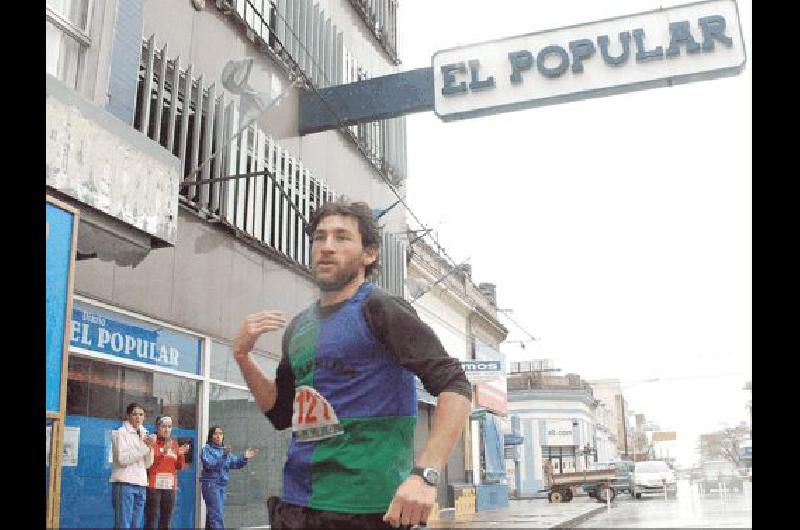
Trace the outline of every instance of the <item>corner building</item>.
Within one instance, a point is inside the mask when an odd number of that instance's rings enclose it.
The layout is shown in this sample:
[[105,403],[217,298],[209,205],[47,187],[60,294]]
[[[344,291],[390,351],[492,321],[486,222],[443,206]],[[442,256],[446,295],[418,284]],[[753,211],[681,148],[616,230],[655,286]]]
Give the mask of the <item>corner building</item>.
[[[176,0],[164,3],[135,0],[47,0],[47,193],[81,210],[69,346],[65,440],[76,453],[62,460],[59,518],[62,527],[112,527],[110,472],[111,431],[120,425],[127,402],[143,403],[149,432],[157,415],[173,416],[173,436],[192,443],[188,469],[179,473],[179,488],[172,523],[175,527],[203,527],[205,516],[199,485],[199,453],[210,425],[220,424],[234,453],[255,446],[261,453],[242,470],[230,473],[224,521],[227,527],[268,525],[265,498],[282,492],[282,473],[290,432],[275,432],[256,405],[232,357],[231,343],[241,321],[248,313],[277,308],[291,318],[317,297],[310,273],[310,241],[304,231],[313,210],[341,195],[368,202],[376,211],[390,207],[406,191],[405,119],[383,120],[305,136],[298,135],[299,93],[398,72],[396,0]],[[384,237],[378,285],[402,297],[406,263],[405,212],[399,206],[381,216]],[[254,354],[268,374],[274,375],[281,353],[281,332],[261,337]],[[246,173],[258,175],[198,185],[188,183]]]

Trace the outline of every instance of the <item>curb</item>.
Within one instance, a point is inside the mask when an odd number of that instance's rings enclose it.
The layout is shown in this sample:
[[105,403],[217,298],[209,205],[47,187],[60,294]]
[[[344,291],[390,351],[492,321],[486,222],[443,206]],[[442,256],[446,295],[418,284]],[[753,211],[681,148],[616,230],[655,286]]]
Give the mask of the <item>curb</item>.
[[582,522],[607,509],[606,505],[602,504],[585,513],[568,520],[562,522],[552,527],[553,528],[572,528],[573,526]]

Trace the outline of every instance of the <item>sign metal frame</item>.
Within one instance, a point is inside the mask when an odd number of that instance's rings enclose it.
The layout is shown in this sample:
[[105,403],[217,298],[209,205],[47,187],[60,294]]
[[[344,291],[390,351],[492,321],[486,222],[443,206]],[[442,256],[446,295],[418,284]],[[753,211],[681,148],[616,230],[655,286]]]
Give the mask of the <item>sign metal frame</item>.
[[[738,75],[745,67],[747,60],[746,47],[736,0],[729,0],[733,5],[736,16],[737,31],[741,41],[743,61],[734,67],[724,67],[686,74],[656,78],[649,80],[569,92],[560,95],[543,97],[473,108],[469,110],[442,113],[440,106],[443,96],[439,93],[442,74],[437,71],[437,56],[449,52],[468,51],[473,48],[496,43],[511,42],[517,39],[523,39],[561,31],[592,26],[598,24],[618,21],[630,18],[720,2],[720,0],[702,0],[695,2],[624,15],[593,21],[554,28],[508,37],[504,37],[465,45],[442,49],[435,52],[430,60],[434,84],[434,112],[438,118],[446,122],[492,115],[502,113],[619,94],[648,89]],[[458,97],[469,96],[469,92]]]

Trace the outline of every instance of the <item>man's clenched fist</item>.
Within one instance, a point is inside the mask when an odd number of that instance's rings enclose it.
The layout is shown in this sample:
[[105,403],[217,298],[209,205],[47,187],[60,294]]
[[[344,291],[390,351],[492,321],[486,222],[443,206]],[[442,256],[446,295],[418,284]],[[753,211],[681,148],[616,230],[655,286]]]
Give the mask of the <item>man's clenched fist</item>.
[[401,525],[417,525],[427,521],[436,498],[436,488],[425,483],[421,477],[411,475],[398,488],[388,510],[383,517],[383,521],[396,528]]

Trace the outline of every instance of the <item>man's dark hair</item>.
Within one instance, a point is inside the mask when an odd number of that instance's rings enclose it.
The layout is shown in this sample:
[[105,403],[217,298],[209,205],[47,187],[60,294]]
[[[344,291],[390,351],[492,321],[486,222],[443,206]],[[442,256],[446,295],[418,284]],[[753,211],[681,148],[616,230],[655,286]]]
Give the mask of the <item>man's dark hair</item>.
[[[334,201],[328,202],[315,211],[311,218],[307,230],[307,234],[312,237],[317,226],[326,217],[332,215],[350,216],[357,220],[363,248],[374,248],[379,251],[381,240],[380,229],[369,205],[364,202],[349,202],[343,197]],[[365,277],[369,278],[379,266],[380,256],[374,262],[365,268]]]
[[213,435],[217,429],[223,431],[223,437],[224,435],[224,429],[219,425],[212,425],[208,431],[207,442],[211,444]]
[[144,407],[140,405],[140,404],[136,402],[131,402],[126,408],[126,414],[128,415],[132,414],[135,409],[138,408],[144,411]]

